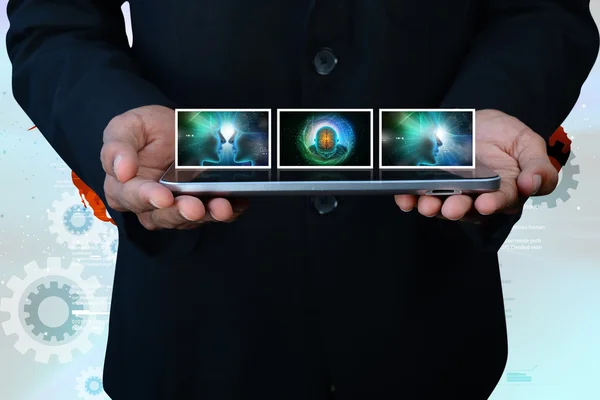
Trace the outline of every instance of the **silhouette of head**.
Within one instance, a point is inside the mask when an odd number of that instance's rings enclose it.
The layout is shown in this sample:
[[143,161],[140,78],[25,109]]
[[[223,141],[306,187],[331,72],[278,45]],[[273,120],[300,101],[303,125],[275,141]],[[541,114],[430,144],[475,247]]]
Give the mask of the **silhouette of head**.
[[315,149],[319,154],[325,158],[332,157],[336,153],[336,149],[339,142],[339,138],[336,131],[332,127],[328,126],[322,126],[316,133],[314,141],[315,141]]
[[208,162],[217,163],[221,161],[222,153],[222,146],[226,141],[222,134],[219,130],[204,130],[195,132],[196,140],[195,151],[201,163]]
[[423,135],[419,143],[418,150],[419,158],[418,163],[421,165],[437,165],[437,156],[439,152],[439,149],[443,144],[441,140],[437,135],[437,130],[434,130],[424,135]]
[[268,141],[268,135],[264,132],[242,132],[238,131],[228,140],[232,145],[232,149],[234,160],[237,163],[249,162],[263,164],[261,159],[268,157],[267,151]]
[[190,128],[180,129],[180,134],[183,136],[180,140],[180,157],[183,157],[182,164],[189,165],[197,165],[202,166],[204,162],[217,163],[221,161],[221,156],[222,146],[225,142],[225,140],[218,130],[213,128],[208,130],[206,127],[192,127]]

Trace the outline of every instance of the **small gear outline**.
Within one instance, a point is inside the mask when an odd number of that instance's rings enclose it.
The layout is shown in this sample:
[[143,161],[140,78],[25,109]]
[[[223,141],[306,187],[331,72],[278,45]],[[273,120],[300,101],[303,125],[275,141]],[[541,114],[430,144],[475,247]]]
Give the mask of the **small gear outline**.
[[[85,206],[80,196],[74,192],[62,192],[61,199],[53,201],[53,210],[48,212],[48,219],[51,221],[50,232],[56,235],[58,244],[64,244],[71,250],[94,247],[100,244],[102,241],[101,235],[107,230],[106,224],[96,219],[91,209]],[[77,225],[72,221],[76,217],[83,217],[84,220],[82,224]]]
[[96,396],[102,393],[103,392],[102,385],[102,381],[100,377],[96,376],[87,379],[85,383],[85,388],[87,393],[91,395]]
[[[66,363],[73,360],[73,351],[77,349],[84,354],[90,351],[93,346],[89,338],[92,333],[99,335],[104,331],[104,323],[98,324],[94,312],[103,310],[100,303],[93,295],[101,286],[96,277],[82,278],[81,273],[84,267],[80,263],[72,262],[67,269],[62,267],[61,257],[47,257],[46,262],[46,268],[40,268],[35,260],[23,266],[26,274],[24,280],[12,275],[6,285],[14,294],[10,297],[0,299],[0,311],[9,312],[9,319],[2,324],[6,336],[17,334],[17,340],[14,345],[15,349],[23,354],[30,350],[35,351],[35,361],[41,363],[48,363],[52,355],[57,356],[60,363]],[[74,317],[72,309],[67,330],[63,325],[54,331],[52,335],[46,335],[44,331],[46,327],[41,321],[32,305],[28,303],[32,298],[40,302],[49,297],[37,297],[44,294],[64,299],[65,283],[68,288],[69,294],[73,295],[70,301],[82,301],[85,305],[85,312],[90,312],[84,324],[79,324],[85,319],[80,317]],[[70,290],[74,288],[80,289],[80,293],[74,293]],[[65,332],[71,333],[67,339]],[[44,283],[50,281],[49,287]],[[57,284],[64,280],[62,285]],[[55,286],[52,282],[57,282]]]
[[102,237],[103,240],[102,245],[102,249],[105,259],[115,264],[117,256],[119,239],[118,232],[117,228],[111,229],[109,228],[106,233]]
[[109,398],[104,391],[102,376],[104,375],[101,367],[90,367],[81,372],[78,377],[75,387],[79,398],[86,400],[104,400]]
[[570,199],[569,189],[577,190],[579,182],[573,177],[581,172],[579,165],[573,163],[573,159],[575,159],[575,154],[571,151],[570,157],[565,165],[561,169],[562,175],[559,183],[555,190],[551,193],[549,195],[543,196],[532,197],[532,205],[538,207],[545,203],[549,209],[557,207],[557,200],[559,199],[564,203]]

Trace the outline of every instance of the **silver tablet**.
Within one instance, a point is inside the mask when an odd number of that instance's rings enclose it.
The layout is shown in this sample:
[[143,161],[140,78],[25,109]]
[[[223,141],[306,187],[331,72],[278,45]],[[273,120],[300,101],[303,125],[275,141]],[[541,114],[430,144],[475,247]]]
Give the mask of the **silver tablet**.
[[195,169],[176,169],[173,164],[159,182],[175,193],[202,196],[235,196],[312,195],[362,195],[385,194],[424,194],[435,195],[470,194],[494,191],[500,188],[500,177],[493,171],[478,161],[474,169],[449,169],[353,170],[349,169],[339,170],[279,170],[275,168],[264,170],[199,168]]

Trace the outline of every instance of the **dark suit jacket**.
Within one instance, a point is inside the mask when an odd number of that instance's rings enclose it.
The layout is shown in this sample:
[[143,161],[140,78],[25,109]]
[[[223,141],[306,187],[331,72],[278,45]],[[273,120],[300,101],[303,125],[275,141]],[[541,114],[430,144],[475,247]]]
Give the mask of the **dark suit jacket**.
[[[325,399],[332,383],[338,399],[434,398],[440,390],[444,398],[488,398],[503,370],[507,353],[503,300],[496,253],[517,218],[495,217],[483,228],[401,212],[390,197],[341,198],[339,207],[329,215],[318,215],[307,197],[252,199],[250,211],[234,224],[211,224],[194,231],[145,231],[134,216],[110,211],[118,223],[120,238],[104,384],[112,399]],[[103,172],[99,159],[103,129],[111,118],[134,107],[153,104],[195,108],[494,108],[516,116],[547,138],[569,113],[598,53],[598,33],[585,0],[368,0],[342,0],[185,1],[131,0],[134,45],[128,47],[119,0],[11,0],[7,8],[11,26],[6,43],[14,69],[14,96],[64,161],[103,198]],[[313,59],[321,47],[331,48],[340,62],[329,75],[316,74]]]

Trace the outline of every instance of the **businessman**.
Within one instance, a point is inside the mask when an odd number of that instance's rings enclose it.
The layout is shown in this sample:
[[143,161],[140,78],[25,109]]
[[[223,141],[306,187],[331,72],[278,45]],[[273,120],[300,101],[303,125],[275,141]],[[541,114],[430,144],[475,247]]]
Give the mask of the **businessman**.
[[[105,389],[112,399],[286,400],[353,399],[488,399],[504,369],[508,350],[497,251],[520,216],[522,203],[529,195],[550,193],[556,184],[556,173],[546,155],[544,142],[570,112],[598,53],[598,33],[585,0],[484,0],[254,1],[130,0],[134,46],[128,47],[119,0],[10,0],[7,8],[11,25],[6,42],[13,67],[14,96],[62,158],[109,205],[120,234],[104,380]],[[476,197],[456,196],[445,199],[426,197],[259,198],[246,201],[217,198],[207,201],[185,196],[175,198],[155,181],[173,160],[174,108],[473,108],[478,110],[478,152],[480,159],[503,176],[501,191]]]

